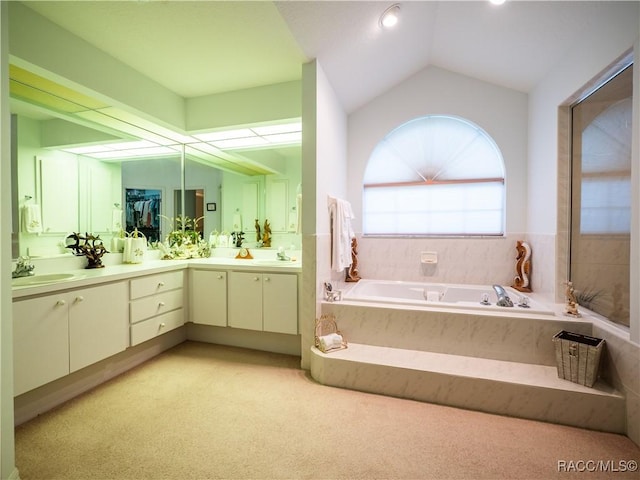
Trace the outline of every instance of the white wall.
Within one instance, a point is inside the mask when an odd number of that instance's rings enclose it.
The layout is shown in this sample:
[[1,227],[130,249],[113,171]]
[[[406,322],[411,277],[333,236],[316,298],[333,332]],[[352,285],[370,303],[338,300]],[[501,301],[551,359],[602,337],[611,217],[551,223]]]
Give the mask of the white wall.
[[[417,280],[460,283],[511,283],[515,266],[515,242],[526,232],[527,172],[527,94],[491,84],[435,67],[427,67],[348,116],[348,198],[352,203],[356,217],[355,226],[357,234],[362,233],[362,181],[369,156],[378,142],[393,129],[412,119],[429,114],[445,114],[463,117],[483,128],[496,142],[503,156],[506,170],[506,237],[498,239],[402,239],[361,238],[359,252],[359,273],[366,278],[383,278],[401,280]],[[437,250],[441,256],[438,266],[430,270],[423,269],[418,261],[421,250]],[[492,269],[486,269],[487,264],[492,265]]]
[[[559,135],[559,106],[568,105],[573,97],[627,51],[631,49],[637,41],[640,29],[640,6],[637,2],[617,3],[616,8],[607,10],[599,19],[599,25],[595,26],[587,44],[574,45],[562,60],[537,86],[529,96],[529,137],[527,231],[532,241],[532,249],[541,253],[545,259],[538,277],[545,277],[545,284],[556,300],[560,299],[566,275],[562,263],[566,263],[566,218],[557,213],[567,209],[568,192],[557,172],[566,170],[559,159],[559,153],[563,148],[564,135]],[[636,341],[640,338],[638,312],[632,312],[632,327]],[[637,137],[632,160],[633,168],[638,168]],[[632,267],[632,277],[639,277],[637,261]],[[638,231],[634,231],[631,242],[637,242]],[[635,196],[640,186],[635,178]],[[555,189],[549,189],[548,185],[553,185]]]
[[356,230],[361,233],[362,191],[362,180],[368,159],[376,144],[393,129],[412,119],[429,114],[445,114],[463,117],[483,128],[496,142],[505,160],[507,187],[507,209],[506,232],[524,232],[526,225],[526,203],[527,107],[527,96],[523,93],[497,86],[435,67],[427,67],[372,101],[349,116],[349,186],[349,198],[352,203],[356,217]]
[[302,368],[309,368],[309,348],[314,342],[314,322],[320,311],[319,302],[322,298],[321,283],[329,279],[343,280],[342,276],[330,271],[330,260],[329,217],[327,205],[327,194],[345,199],[347,195],[347,117],[332,87],[320,65],[316,60],[303,66],[303,154],[302,177],[303,212],[303,259],[305,266],[303,273],[302,313],[300,323],[302,338]]
[[12,321],[11,271],[11,177],[10,140],[8,66],[8,2],[0,2],[0,119],[0,188],[0,320],[0,479],[19,478],[15,465],[15,450],[13,420],[14,416],[13,397],[13,344]]
[[546,187],[557,184],[558,120],[558,107],[562,105],[576,92],[595,77],[622,54],[633,46],[638,36],[639,23],[638,2],[629,2],[624,5],[617,4],[617,8],[608,11],[609,18],[601,18],[600,29],[595,29],[588,45],[576,45],[563,59],[538,85],[530,94],[529,105],[529,163],[528,178],[529,197],[527,218],[528,222],[527,228],[529,232],[539,234],[555,234],[557,225],[557,195]]

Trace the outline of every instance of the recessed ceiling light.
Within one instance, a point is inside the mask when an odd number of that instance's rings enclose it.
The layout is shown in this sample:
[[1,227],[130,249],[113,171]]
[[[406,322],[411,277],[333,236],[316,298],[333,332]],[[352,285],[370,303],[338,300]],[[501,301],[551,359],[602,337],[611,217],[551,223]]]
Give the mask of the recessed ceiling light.
[[386,9],[382,14],[379,20],[379,24],[381,28],[391,28],[397,24],[399,20],[400,8],[400,4],[394,4]]
[[506,0],[489,0],[490,3],[494,5],[502,5],[504,4]]

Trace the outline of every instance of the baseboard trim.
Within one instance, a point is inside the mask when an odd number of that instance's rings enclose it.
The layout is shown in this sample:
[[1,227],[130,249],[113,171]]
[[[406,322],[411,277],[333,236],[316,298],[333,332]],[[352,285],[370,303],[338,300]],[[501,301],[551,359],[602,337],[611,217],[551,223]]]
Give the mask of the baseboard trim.
[[187,339],[201,342],[245,348],[256,350],[297,356],[301,356],[301,344],[300,335],[283,334],[226,327],[221,327],[190,323],[187,323]]

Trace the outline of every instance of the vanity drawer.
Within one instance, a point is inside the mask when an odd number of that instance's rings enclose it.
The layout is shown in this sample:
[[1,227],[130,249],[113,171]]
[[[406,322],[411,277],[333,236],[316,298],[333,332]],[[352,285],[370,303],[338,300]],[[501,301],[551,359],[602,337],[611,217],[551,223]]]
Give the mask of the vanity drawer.
[[183,306],[183,289],[177,289],[138,299],[130,302],[130,322],[133,324],[148,318],[178,309]]
[[133,299],[139,298],[183,287],[183,270],[177,271],[151,275],[131,280],[130,298]]
[[138,323],[131,326],[131,347],[168,332],[183,325],[184,323],[183,309],[179,309],[149,319]]

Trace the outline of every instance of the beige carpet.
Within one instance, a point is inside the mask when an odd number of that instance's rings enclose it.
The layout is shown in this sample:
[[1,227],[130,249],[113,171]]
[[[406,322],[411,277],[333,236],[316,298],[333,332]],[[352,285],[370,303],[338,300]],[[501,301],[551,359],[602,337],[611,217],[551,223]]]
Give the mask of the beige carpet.
[[191,342],[187,342],[98,388],[16,429],[16,462],[22,479],[307,479],[467,479],[639,478],[638,472],[612,472],[574,473],[558,472],[558,461],[574,461],[577,468],[592,466],[579,461],[640,460],[640,449],[624,436],[596,432],[327,387],[315,383],[300,367],[297,357]]

